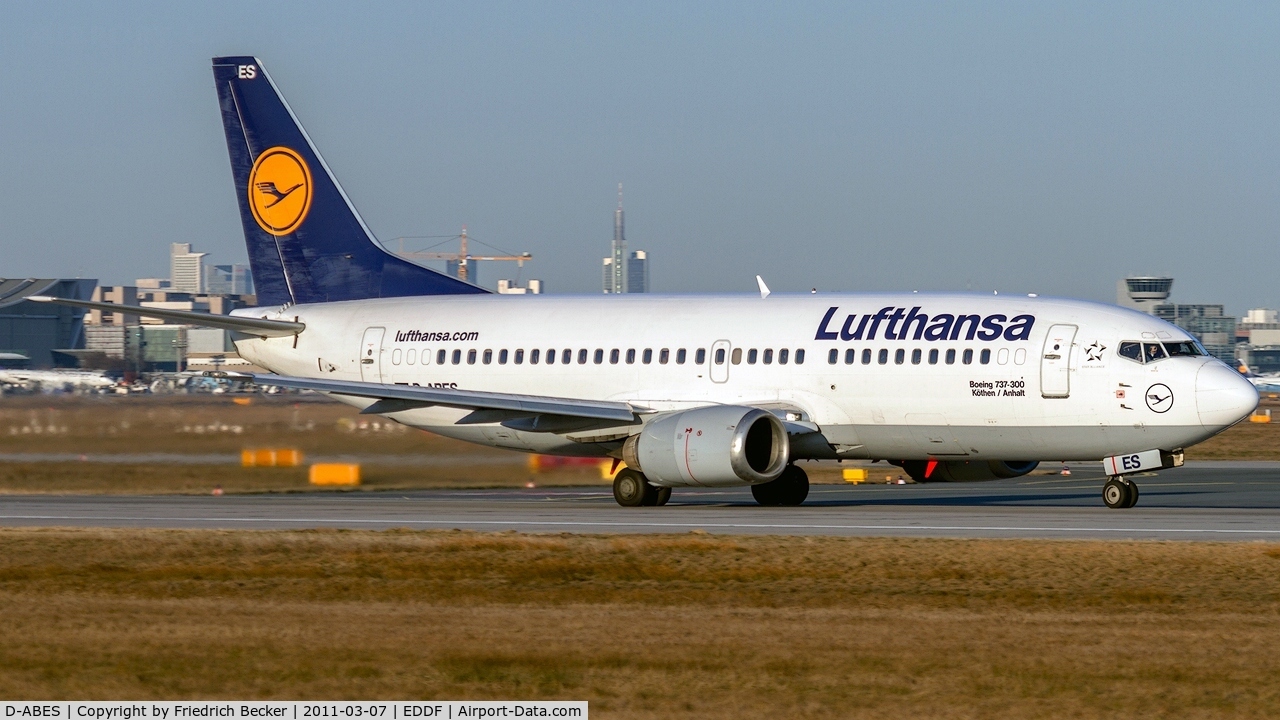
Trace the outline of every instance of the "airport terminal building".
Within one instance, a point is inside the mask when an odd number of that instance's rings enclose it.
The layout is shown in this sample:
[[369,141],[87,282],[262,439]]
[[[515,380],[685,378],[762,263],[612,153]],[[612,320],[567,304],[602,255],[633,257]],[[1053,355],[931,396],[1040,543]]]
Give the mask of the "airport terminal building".
[[89,301],[98,282],[93,279],[0,279],[0,352],[14,364],[32,368],[74,367],[77,362],[72,351],[84,349],[84,310],[61,306],[31,302],[25,298],[35,295],[44,295]]

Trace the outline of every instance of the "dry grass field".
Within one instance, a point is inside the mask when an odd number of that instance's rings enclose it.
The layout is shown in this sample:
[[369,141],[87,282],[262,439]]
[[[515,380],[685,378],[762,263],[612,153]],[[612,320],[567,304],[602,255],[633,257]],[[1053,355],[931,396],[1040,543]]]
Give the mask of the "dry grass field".
[[682,536],[609,537],[421,532],[260,532],[0,529],[0,698],[587,698],[595,718],[952,717],[1276,717],[1280,712],[1280,551],[1275,544],[1001,541]]

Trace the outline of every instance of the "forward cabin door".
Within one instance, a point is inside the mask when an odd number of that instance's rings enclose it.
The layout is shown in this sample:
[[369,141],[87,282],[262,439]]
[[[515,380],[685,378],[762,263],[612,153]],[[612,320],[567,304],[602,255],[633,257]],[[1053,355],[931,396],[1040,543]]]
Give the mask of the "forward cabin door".
[[1041,388],[1043,398],[1068,398],[1070,393],[1070,365],[1073,343],[1077,330],[1077,325],[1059,324],[1050,327],[1042,350],[1041,373]]
[[365,330],[362,341],[359,357],[361,380],[366,382],[381,383],[382,379],[381,369],[382,341],[386,330],[381,327],[370,327]]

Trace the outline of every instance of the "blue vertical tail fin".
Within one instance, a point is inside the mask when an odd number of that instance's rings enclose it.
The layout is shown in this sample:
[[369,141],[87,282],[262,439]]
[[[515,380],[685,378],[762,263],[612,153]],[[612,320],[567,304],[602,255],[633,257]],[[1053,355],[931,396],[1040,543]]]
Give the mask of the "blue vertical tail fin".
[[213,69],[248,252],[260,305],[327,302],[385,297],[480,293],[486,290],[398,258],[383,249],[363,222],[261,64],[255,57],[214,57]]

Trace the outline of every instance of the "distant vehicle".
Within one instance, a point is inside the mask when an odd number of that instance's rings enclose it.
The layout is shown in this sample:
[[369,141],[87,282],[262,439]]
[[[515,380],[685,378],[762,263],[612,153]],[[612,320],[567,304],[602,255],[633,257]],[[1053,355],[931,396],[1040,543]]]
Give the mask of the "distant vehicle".
[[77,370],[46,370],[0,369],[0,383],[28,388],[57,389],[104,389],[117,385],[117,380],[100,372]]
[[[758,296],[586,296],[498,295],[394,256],[376,242],[258,60],[252,57],[214,58],[214,75],[250,261],[261,307],[235,310],[230,317],[141,307],[129,313],[233,329],[240,356],[277,374],[252,376],[259,385],[314,390],[407,425],[486,445],[554,455],[612,458],[626,462],[614,481],[614,497],[622,506],[665,505],[674,487],[748,485],[762,505],[799,505],[808,495],[808,479],[797,460],[858,458],[889,460],[919,482],[1008,479],[1030,473],[1041,460],[1102,460],[1110,476],[1102,495],[1109,508],[1133,507],[1139,496],[1131,475],[1181,464],[1182,451],[1247,417],[1260,401],[1252,385],[1181,329],[1144,313],[1085,301],[967,294],[770,294],[762,279]],[[118,311],[119,305],[49,298],[47,302]],[[853,258],[809,256],[808,262],[843,263]]]

